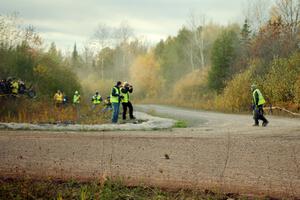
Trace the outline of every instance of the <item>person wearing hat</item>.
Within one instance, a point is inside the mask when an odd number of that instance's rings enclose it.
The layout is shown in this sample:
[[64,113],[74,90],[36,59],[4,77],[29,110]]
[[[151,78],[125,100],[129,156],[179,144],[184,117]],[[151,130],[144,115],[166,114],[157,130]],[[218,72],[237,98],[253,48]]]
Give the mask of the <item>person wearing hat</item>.
[[61,107],[63,102],[63,94],[60,90],[56,90],[58,91],[55,93],[53,100],[54,99],[55,106],[57,107]]
[[123,120],[126,120],[127,107],[129,110],[129,115],[130,119],[135,119],[135,117],[133,115],[133,107],[131,102],[130,101],[130,94],[128,94],[133,92],[133,87],[128,82],[124,82],[123,87],[121,89],[121,95],[125,96],[124,97],[121,101],[122,102],[123,112],[122,116]]
[[253,115],[254,115],[253,118],[255,122],[253,126],[259,126],[259,120],[261,120],[263,121],[262,126],[266,127],[267,126],[269,122],[264,116],[264,112],[263,107],[266,102],[261,92],[254,83],[253,85],[252,83],[251,88],[252,93],[253,109],[254,110]]
[[110,101],[110,96],[108,96],[104,101],[104,106],[105,106],[102,110],[103,113],[105,113],[105,112],[113,110],[112,105],[112,103]]
[[91,108],[95,109],[95,107],[100,105],[102,101],[102,98],[98,91],[94,94],[96,95],[93,95],[92,99],[93,107]]
[[114,123],[114,124],[118,122],[119,109],[120,105],[121,99],[124,98],[121,94],[120,89],[122,85],[122,82],[120,81],[118,81],[116,85],[112,88],[112,91],[110,97],[110,101],[112,105],[113,109],[112,119],[112,123]]
[[19,83],[17,79],[14,79],[11,83],[11,90],[13,95],[17,96],[19,91]]
[[78,91],[75,91],[73,98],[73,103],[74,105],[78,105],[80,102],[81,97]]

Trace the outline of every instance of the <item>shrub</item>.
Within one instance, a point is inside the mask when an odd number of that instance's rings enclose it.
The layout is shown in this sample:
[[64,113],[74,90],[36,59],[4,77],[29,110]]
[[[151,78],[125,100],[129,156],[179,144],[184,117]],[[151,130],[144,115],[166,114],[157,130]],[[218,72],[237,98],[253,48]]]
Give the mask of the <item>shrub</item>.
[[249,68],[249,69],[242,73],[235,76],[227,85],[222,94],[217,97],[215,103],[217,109],[219,110],[235,112],[245,111],[246,110],[250,107],[252,99],[251,94],[250,87],[252,80],[252,68]]
[[186,102],[190,102],[195,101],[200,99],[205,100],[209,98],[210,96],[210,92],[207,86],[208,70],[195,70],[195,71],[188,74],[179,80],[174,86],[172,94],[173,99],[180,101]]
[[266,95],[270,100],[273,104],[283,102],[292,102],[296,98],[295,89],[295,85],[299,76],[300,66],[300,54],[298,53],[286,59],[274,59],[271,66],[270,70],[263,80],[262,85],[263,85],[263,89]]
[[300,76],[299,74],[297,81],[295,83],[294,87],[295,95],[294,102],[298,104],[299,106],[300,102]]

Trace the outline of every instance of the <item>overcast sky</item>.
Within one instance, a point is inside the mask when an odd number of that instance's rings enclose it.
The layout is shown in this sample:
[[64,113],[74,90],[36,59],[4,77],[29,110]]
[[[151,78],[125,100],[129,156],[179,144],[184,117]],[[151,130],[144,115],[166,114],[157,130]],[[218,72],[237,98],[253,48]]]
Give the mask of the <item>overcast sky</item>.
[[68,50],[72,49],[75,41],[81,48],[92,35],[99,23],[103,23],[113,26],[118,26],[124,19],[133,28],[136,36],[143,37],[152,42],[156,42],[167,37],[169,35],[176,35],[177,31],[187,22],[190,13],[203,14],[206,16],[206,21],[211,21],[221,24],[226,24],[234,22],[240,22],[244,5],[242,0],[148,0],[52,0],[0,0],[0,15],[10,14],[14,12],[18,12],[24,23],[33,25],[47,43],[54,42],[61,48]]

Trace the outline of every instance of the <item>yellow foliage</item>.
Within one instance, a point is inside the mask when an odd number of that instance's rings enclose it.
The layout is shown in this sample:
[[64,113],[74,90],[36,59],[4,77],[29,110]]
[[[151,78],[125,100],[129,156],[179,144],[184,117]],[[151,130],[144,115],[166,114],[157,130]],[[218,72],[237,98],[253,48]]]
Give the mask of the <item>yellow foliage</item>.
[[263,84],[263,88],[266,95],[270,100],[273,104],[277,103],[286,102],[292,102],[295,96],[294,92],[294,86],[296,82],[299,75],[299,71],[300,67],[299,63],[300,61],[300,54],[296,54],[287,59],[275,59],[272,64],[271,68],[269,72],[265,78],[265,80]]
[[95,75],[91,74],[86,79],[82,80],[81,84],[84,89],[88,91],[89,92],[85,92],[86,94],[90,93],[92,94],[98,91],[103,98],[104,98],[110,95],[112,87],[115,85],[115,81],[111,80],[105,80],[107,79],[101,80]]
[[172,95],[174,99],[180,100],[189,101],[197,99],[206,99],[209,95],[210,94],[207,87],[208,71],[207,69],[203,70],[196,70],[188,74],[182,78],[177,82],[176,83],[173,89]]
[[294,86],[295,94],[295,100],[294,98],[295,103],[300,104],[300,75],[299,75],[297,80]]
[[136,96],[147,98],[156,98],[158,95],[161,89],[163,88],[164,82],[161,75],[160,74],[160,66],[158,62],[156,60],[153,54],[154,53],[148,53],[148,54],[140,56],[136,59],[130,69],[130,73],[131,81],[135,89],[135,92]]
[[217,97],[215,101],[215,105],[218,110],[228,111],[235,112],[239,112],[243,110],[248,110],[246,109],[250,107],[252,99],[250,88],[251,82],[251,78],[252,74],[251,72],[251,68],[246,71],[242,73],[235,76],[227,85],[222,94]]
[[46,66],[40,64],[38,65],[37,66],[33,68],[33,71],[38,75],[43,75],[47,73],[47,71],[48,71]]

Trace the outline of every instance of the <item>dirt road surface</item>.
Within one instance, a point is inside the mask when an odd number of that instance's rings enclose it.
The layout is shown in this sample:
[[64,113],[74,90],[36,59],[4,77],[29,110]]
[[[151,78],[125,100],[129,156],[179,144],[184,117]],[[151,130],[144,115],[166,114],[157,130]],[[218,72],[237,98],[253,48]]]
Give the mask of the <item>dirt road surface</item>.
[[267,195],[281,197],[300,197],[300,120],[276,117],[268,117],[271,124],[267,127],[252,127],[252,120],[250,115],[232,115],[188,110],[162,106],[148,105],[142,105],[138,109],[187,121],[191,126],[185,129],[176,129],[161,131],[87,132],[52,132],[12,131],[0,130],[0,175],[6,177],[18,177],[23,176],[27,177],[44,178],[48,177],[66,179],[72,178],[81,179],[105,179],[105,177],[122,177],[127,184],[141,184],[172,188],[190,188],[207,189],[219,192],[234,192],[259,195]]

